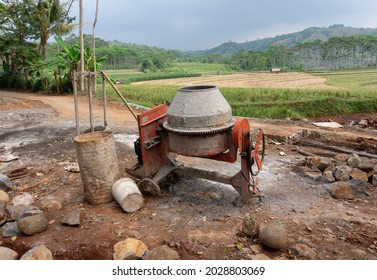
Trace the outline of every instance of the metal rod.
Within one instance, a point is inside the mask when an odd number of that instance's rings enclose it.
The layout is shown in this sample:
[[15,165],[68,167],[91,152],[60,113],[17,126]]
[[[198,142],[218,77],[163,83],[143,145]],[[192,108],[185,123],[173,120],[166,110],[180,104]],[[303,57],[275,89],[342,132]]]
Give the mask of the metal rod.
[[104,128],[108,127],[107,126],[107,104],[106,87],[106,81],[103,75],[102,77],[102,85],[103,95],[104,111]]
[[123,96],[113,83],[110,78],[106,75],[106,73],[102,70],[101,72],[102,76],[106,79],[115,91],[122,100],[129,110],[135,119],[136,120],[137,120],[137,116],[135,112],[133,111],[131,107]]
[[80,135],[79,120],[78,102],[77,89],[77,74],[75,70],[73,73],[73,84],[74,100],[75,114],[76,130],[76,134],[77,136]]
[[92,133],[94,131],[93,120],[93,116],[92,99],[92,94],[91,77],[91,73],[89,73],[88,76],[88,84],[89,100],[89,111],[90,125],[90,129]]

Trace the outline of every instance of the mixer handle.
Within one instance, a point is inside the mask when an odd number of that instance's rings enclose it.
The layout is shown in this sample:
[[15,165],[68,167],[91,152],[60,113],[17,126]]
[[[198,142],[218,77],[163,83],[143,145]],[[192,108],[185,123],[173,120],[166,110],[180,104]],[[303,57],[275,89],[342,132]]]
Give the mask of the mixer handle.
[[259,174],[259,173],[262,168],[262,164],[264,159],[265,151],[265,133],[264,135],[262,128],[261,130],[260,128],[255,130],[250,134],[247,153],[248,164],[250,172],[253,176],[255,176]]

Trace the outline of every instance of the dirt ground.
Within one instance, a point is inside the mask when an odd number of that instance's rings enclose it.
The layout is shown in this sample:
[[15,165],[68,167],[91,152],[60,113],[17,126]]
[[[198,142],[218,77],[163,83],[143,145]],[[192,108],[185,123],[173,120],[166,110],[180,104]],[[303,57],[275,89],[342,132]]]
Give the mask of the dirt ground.
[[[24,177],[12,180],[14,188],[9,194],[11,198],[24,192],[31,194],[35,200],[34,204],[42,209],[46,208],[46,201],[57,200],[64,206],[60,209],[51,208],[44,212],[49,221],[48,230],[32,236],[0,237],[0,246],[10,247],[21,255],[37,243],[43,243],[52,251],[54,259],[112,259],[113,245],[117,242],[130,237],[143,241],[150,249],[165,244],[176,250],[182,259],[257,259],[264,255],[272,259],[301,259],[306,257],[292,249],[298,244],[303,244],[314,251],[316,259],[360,259],[377,257],[377,186],[368,187],[366,194],[357,195],[354,200],[337,200],[331,196],[324,183],[302,176],[296,169],[297,163],[305,158],[299,150],[334,157],[336,153],[311,147],[302,147],[290,140],[304,131],[313,133],[313,140],[335,146],[352,148],[356,151],[365,151],[377,155],[377,128],[371,125],[368,129],[350,126],[351,122],[367,118],[377,123],[377,115],[362,115],[330,117],[343,125],[340,129],[314,127],[310,121],[280,120],[250,120],[252,128],[262,128],[268,136],[266,155],[262,172],[258,175],[260,191],[265,195],[263,199],[253,198],[250,204],[238,208],[231,203],[239,194],[230,186],[195,178],[181,178],[166,184],[160,197],[145,197],[145,204],[137,213],[125,213],[115,201],[99,205],[92,205],[85,201],[80,174],[64,171],[66,167],[77,161],[74,143],[75,129],[73,97],[69,96],[48,96],[26,93],[0,91],[0,153],[11,153],[20,159],[8,162],[0,162],[0,173],[9,174],[18,168],[27,167]],[[119,164],[122,175],[126,175],[124,170],[137,162],[132,146],[138,135],[136,122],[125,106],[110,104],[108,108],[108,126],[114,131]],[[284,250],[272,250],[262,246],[257,238],[251,238],[242,232],[243,218],[250,213],[261,226],[276,221],[284,225],[288,232],[289,246]],[[184,162],[212,170],[228,172],[240,169],[239,163],[229,164],[186,158]],[[74,227],[62,225],[61,221],[66,214],[77,209],[81,210],[82,221],[80,226]],[[80,100],[80,126],[82,131],[89,128],[87,99],[83,96]],[[94,106],[95,125],[103,125],[103,108],[98,101]],[[279,152],[284,152],[287,156],[280,156]]]

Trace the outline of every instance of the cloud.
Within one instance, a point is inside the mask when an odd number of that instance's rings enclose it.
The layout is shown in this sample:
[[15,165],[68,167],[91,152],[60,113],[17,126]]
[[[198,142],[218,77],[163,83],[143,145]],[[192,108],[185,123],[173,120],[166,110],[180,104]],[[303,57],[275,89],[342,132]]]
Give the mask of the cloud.
[[[377,27],[377,18],[375,14],[377,7],[377,1],[369,0],[319,0],[315,1],[293,0],[282,1],[278,0],[263,1],[257,0],[225,0],[221,1],[207,0],[124,0],[99,0],[100,8],[96,34],[103,39],[112,40],[116,39],[122,41],[174,49],[187,50],[193,50],[211,48],[230,40],[240,42],[294,32],[313,26],[326,26],[334,24],[342,24],[358,27]],[[91,26],[94,18],[95,0],[85,0],[84,8],[85,33],[91,33]],[[76,1],[71,14],[78,15],[78,1]]]

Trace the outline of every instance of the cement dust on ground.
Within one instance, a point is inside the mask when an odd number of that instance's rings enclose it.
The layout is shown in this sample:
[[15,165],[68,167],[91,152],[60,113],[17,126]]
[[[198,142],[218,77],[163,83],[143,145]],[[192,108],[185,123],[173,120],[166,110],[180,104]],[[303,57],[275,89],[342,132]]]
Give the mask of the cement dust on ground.
[[[6,163],[0,163],[0,173],[7,174],[24,166],[28,170],[21,178],[12,180],[15,189],[9,193],[11,198],[22,193],[23,189],[35,198],[35,205],[43,209],[49,221],[48,230],[36,235],[0,238],[0,246],[6,246],[16,251],[21,255],[37,243],[44,243],[53,253],[54,259],[112,259],[113,247],[116,242],[131,237],[141,240],[150,248],[166,244],[178,252],[181,259],[256,259],[262,254],[272,259],[305,259],[292,249],[296,244],[304,244],[314,252],[314,259],[357,259],[377,257],[377,186],[368,188],[367,195],[359,195],[353,200],[337,200],[332,197],[322,182],[308,178],[295,171],[296,163],[306,158],[297,151],[304,150],[313,153],[329,153],[312,147],[301,147],[290,142],[291,136],[300,134],[303,130],[312,131],[318,141],[323,140],[327,143],[350,148],[363,140],[366,146],[357,148],[373,151],[377,143],[377,135],[374,131],[345,126],[341,129],[323,129],[312,126],[310,122],[279,120],[251,120],[251,126],[263,128],[268,136],[266,155],[262,172],[258,175],[259,183],[258,187],[264,195],[263,199],[253,198],[248,206],[236,207],[231,203],[239,194],[230,186],[195,178],[179,178],[165,184],[160,197],[146,197],[142,209],[133,213],[125,213],[116,201],[99,205],[91,205],[85,201],[80,174],[65,171],[65,167],[77,161],[73,139],[75,135],[73,98],[69,96],[52,96],[0,91],[0,148],[20,158]],[[138,132],[136,122],[124,106],[110,105],[108,109],[108,123],[115,135],[117,152],[121,174],[126,175],[124,170],[137,162],[132,146]],[[289,239],[289,248],[282,250],[271,250],[262,246],[257,238],[251,238],[242,232],[242,221],[247,214],[251,214],[262,226],[274,221],[282,224],[287,228]],[[189,158],[184,161],[206,169],[227,172],[240,169],[239,162],[233,165]],[[70,227],[60,223],[66,214],[77,209],[81,210],[82,221],[79,227]],[[80,102],[81,130],[89,128],[87,98],[81,97]],[[100,101],[94,105],[95,125],[103,125],[103,110]],[[60,202],[63,207],[57,209],[46,203],[54,200]],[[361,116],[376,120],[376,115]],[[342,124],[347,124],[349,115]],[[336,121],[343,122],[340,116]]]

